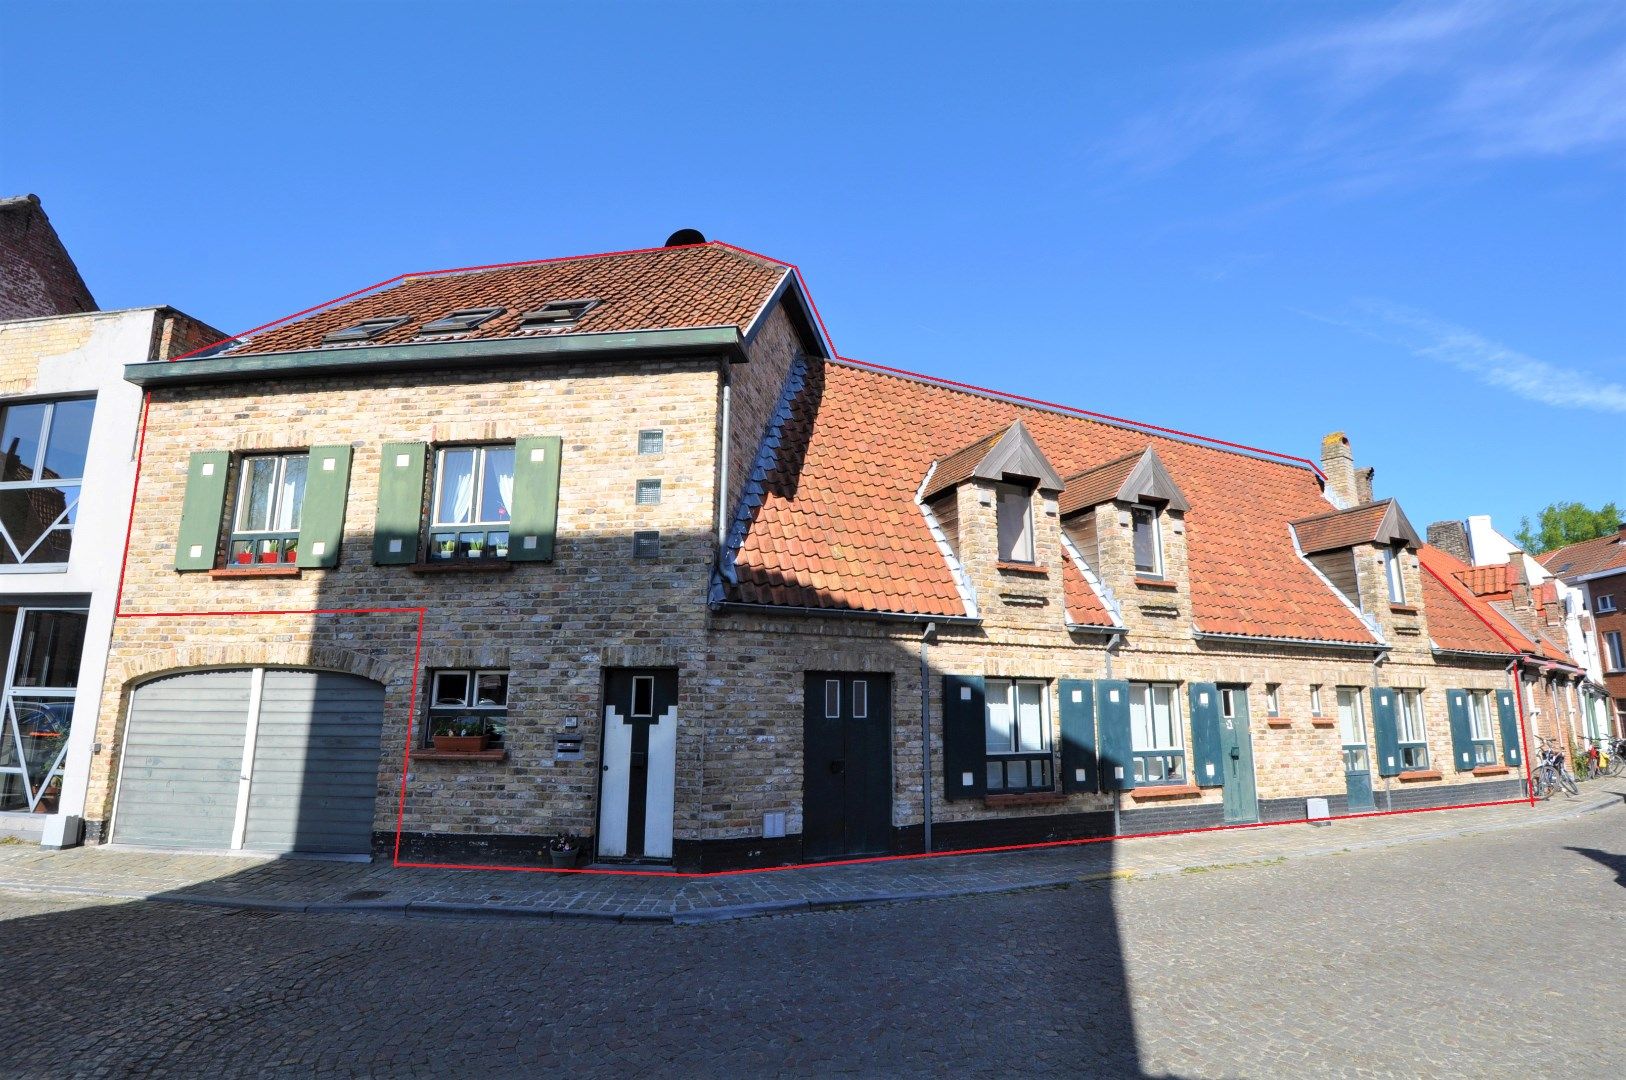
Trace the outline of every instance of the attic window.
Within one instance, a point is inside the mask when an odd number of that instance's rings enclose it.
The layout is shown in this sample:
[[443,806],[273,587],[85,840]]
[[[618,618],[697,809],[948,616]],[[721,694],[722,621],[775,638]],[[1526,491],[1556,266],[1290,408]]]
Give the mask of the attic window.
[[484,307],[482,308],[460,309],[424,325],[421,329],[421,333],[450,333],[471,331],[506,310],[501,307]]
[[323,343],[344,343],[370,340],[378,337],[388,331],[409,321],[408,316],[367,319],[349,327],[330,332],[323,337]]
[[595,299],[583,299],[548,303],[521,316],[520,329],[535,329],[571,325],[578,321],[589,311],[599,305],[600,301]]

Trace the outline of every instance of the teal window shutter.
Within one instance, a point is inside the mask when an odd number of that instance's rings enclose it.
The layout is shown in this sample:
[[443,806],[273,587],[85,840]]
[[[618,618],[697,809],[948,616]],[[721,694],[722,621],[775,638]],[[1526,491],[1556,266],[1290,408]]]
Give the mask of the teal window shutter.
[[178,537],[175,564],[177,571],[208,570],[215,566],[223,515],[230,460],[230,452],[200,452],[191,453]]
[[1122,680],[1097,680],[1096,685],[1096,714],[1098,734],[1100,782],[1103,790],[1127,790],[1135,786],[1131,747],[1129,683]]
[[1190,779],[1201,787],[1223,787],[1224,771],[1221,755],[1220,709],[1218,689],[1215,684],[1192,682],[1189,687],[1192,736],[1193,766]]
[[1378,686],[1371,691],[1373,729],[1377,754],[1379,775],[1385,777],[1397,776],[1401,772],[1398,736],[1398,715],[1394,689]]
[[552,561],[554,555],[561,459],[562,439],[557,436],[521,438],[516,442],[515,471],[511,512],[509,554],[510,561]]
[[303,568],[330,568],[338,565],[339,548],[342,540],[351,456],[350,445],[324,445],[311,447],[300,521],[296,566]]
[[1060,704],[1062,790],[1066,792],[1093,792],[1098,790],[1099,779],[1097,764],[1093,682],[1085,680],[1061,679],[1058,684]]
[[943,680],[943,730],[944,792],[949,801],[982,797],[986,794],[985,731],[986,692],[984,679],[979,676],[944,675]]
[[1512,691],[1497,691],[1497,702],[1500,730],[1503,743],[1504,764],[1517,769],[1521,762],[1521,749],[1522,741]]
[[420,442],[384,443],[380,463],[379,490],[374,529],[373,562],[380,565],[407,565],[417,562],[424,507],[424,488],[427,446]]
[[1474,767],[1474,753],[1469,712],[1465,690],[1447,690],[1448,712],[1452,743],[1452,751],[1455,770],[1459,772],[1471,771]]

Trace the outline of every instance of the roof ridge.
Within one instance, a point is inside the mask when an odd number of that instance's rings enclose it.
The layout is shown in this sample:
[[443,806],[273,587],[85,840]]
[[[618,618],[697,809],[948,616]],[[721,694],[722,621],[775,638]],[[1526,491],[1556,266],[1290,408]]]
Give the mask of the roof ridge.
[[1262,448],[1230,443],[1226,440],[1177,430],[1143,421],[1111,416],[1076,407],[1042,401],[1011,392],[981,387],[844,356],[833,356],[828,361],[868,374],[922,384],[953,393],[999,401],[1017,408],[1055,415],[1138,433],[1154,438],[1227,454],[1266,464],[1308,473],[1319,482],[1323,479],[1318,469],[1309,459]]

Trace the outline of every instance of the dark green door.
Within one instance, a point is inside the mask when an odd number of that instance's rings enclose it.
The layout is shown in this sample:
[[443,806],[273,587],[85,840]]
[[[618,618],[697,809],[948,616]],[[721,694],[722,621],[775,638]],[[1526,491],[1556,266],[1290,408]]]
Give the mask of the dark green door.
[[891,772],[890,681],[886,675],[841,673],[808,673],[805,684],[803,857],[809,861],[886,853],[890,846]]
[[1221,764],[1224,771],[1223,782],[1224,822],[1229,823],[1250,823],[1258,821],[1258,811],[1246,689],[1242,687],[1220,687],[1219,691],[1220,705],[1220,742]]
[[1375,809],[1372,786],[1366,722],[1364,710],[1364,696],[1358,688],[1338,688],[1337,703],[1346,781],[1347,809],[1351,812],[1369,811]]

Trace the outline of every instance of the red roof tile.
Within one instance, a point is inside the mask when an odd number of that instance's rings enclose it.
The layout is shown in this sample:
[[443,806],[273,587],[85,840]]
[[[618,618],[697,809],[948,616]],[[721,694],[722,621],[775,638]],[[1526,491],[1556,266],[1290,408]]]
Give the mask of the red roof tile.
[[1473,567],[1465,566],[1455,573],[1455,577],[1476,596],[1497,599],[1509,597],[1511,593],[1507,563]]
[[1070,625],[1087,626],[1111,626],[1115,624],[1111,614],[1071,557],[1063,560],[1063,584],[1067,621]]
[[954,580],[913,498],[937,447],[966,445],[1021,419],[1061,475],[1077,474],[1153,445],[1192,506],[1186,517],[1192,607],[1201,630],[1218,633],[1369,643],[1374,637],[1294,551],[1286,523],[1326,509],[1315,475],[1306,469],[833,362],[813,366],[781,439],[780,459],[765,485],[764,499],[738,553],[732,598],[745,602],[949,616],[965,614]]
[[[1466,565],[1437,548],[1425,544],[1417,552],[1423,568],[1423,597],[1430,637],[1440,649],[1461,652],[1515,654],[1510,641],[1520,649],[1533,648],[1533,643],[1486,603],[1473,597],[1457,578]],[[1487,621],[1508,640],[1498,637]]]
[[1539,561],[1554,575],[1567,580],[1576,577],[1611,570],[1626,570],[1626,531],[1619,531],[1600,537],[1563,547],[1539,556]]
[[1008,427],[992,433],[941,459],[931,474],[928,491],[924,495],[928,500],[936,494],[962,483],[970,477],[980,463],[1005,434]]
[[1301,548],[1308,555],[1367,543],[1405,541],[1415,546],[1421,542],[1392,498],[1347,509],[1331,511],[1293,522]]
[[1064,517],[1080,510],[1091,508],[1114,498],[1144,455],[1144,449],[1126,455],[1068,478],[1059,502],[1059,513]]
[[[419,327],[459,309],[500,306],[504,312],[465,334],[434,335],[434,340],[467,340],[721,326],[747,327],[788,273],[788,268],[716,243],[559,260],[503,268],[410,277],[400,283],[255,335],[230,351],[232,355],[312,349],[322,345],[324,335],[371,318],[408,316],[407,322],[372,339],[337,348],[400,344],[419,340]],[[520,316],[548,302],[596,298],[600,302],[573,325],[542,330],[519,330]]]

